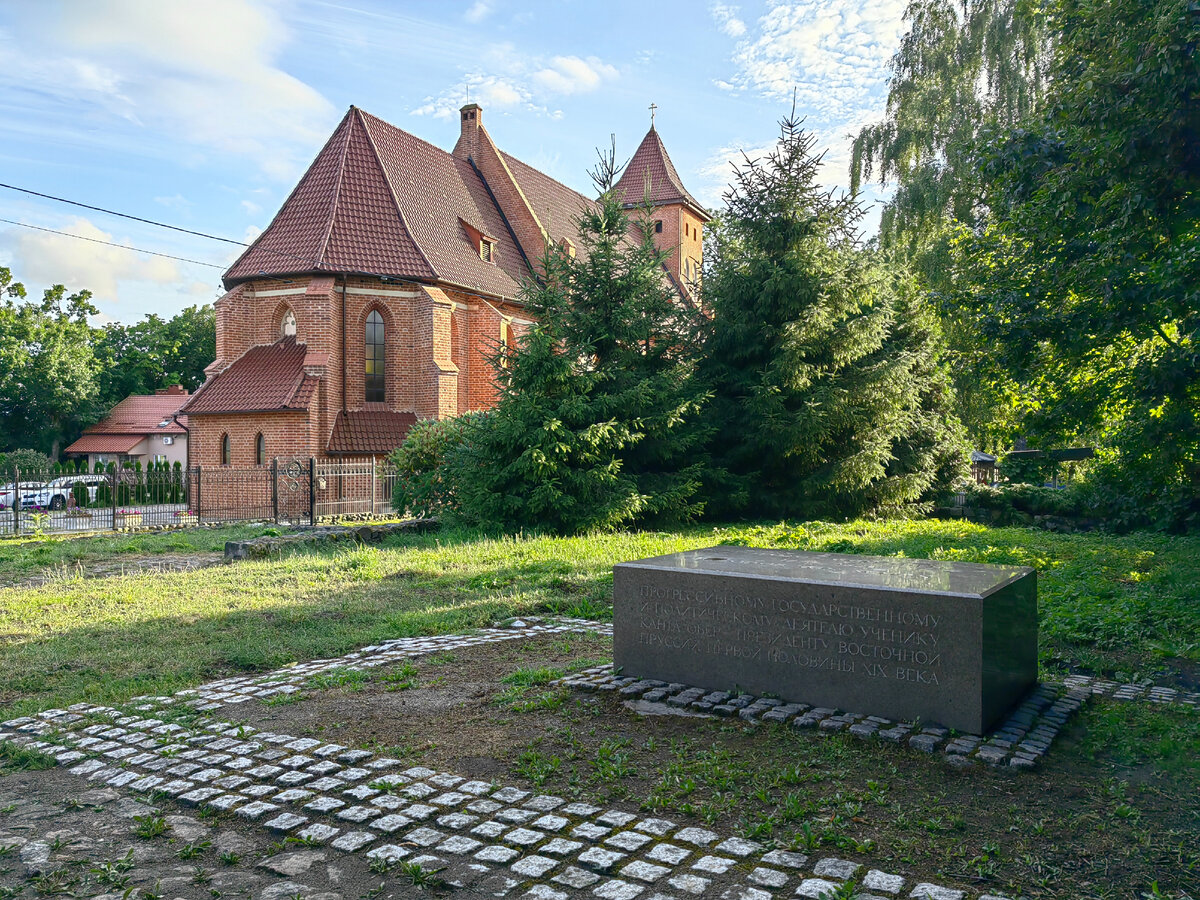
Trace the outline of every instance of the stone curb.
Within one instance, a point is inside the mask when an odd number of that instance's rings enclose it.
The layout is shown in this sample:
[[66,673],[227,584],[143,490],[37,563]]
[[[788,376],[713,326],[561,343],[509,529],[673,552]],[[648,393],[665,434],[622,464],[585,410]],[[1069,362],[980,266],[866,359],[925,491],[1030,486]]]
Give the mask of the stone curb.
[[439,521],[432,519],[410,519],[398,523],[368,524],[356,526],[319,526],[308,528],[301,532],[275,536],[264,536],[242,541],[227,541],[224,550],[226,562],[267,557],[284,548],[309,544],[351,540],[361,543],[377,543],[392,535],[433,532],[439,529]]

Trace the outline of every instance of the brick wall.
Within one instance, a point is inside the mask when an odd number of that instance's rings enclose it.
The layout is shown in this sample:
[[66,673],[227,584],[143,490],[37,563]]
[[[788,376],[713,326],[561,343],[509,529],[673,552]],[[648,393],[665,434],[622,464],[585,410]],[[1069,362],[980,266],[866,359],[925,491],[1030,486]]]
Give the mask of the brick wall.
[[267,440],[267,456],[323,456],[338,413],[344,407],[352,411],[368,409],[365,397],[365,322],[371,311],[379,311],[385,327],[385,403],[379,408],[416,414],[420,418],[443,418],[493,406],[498,392],[489,358],[501,341],[501,322],[508,321],[514,340],[529,320],[521,307],[457,290],[353,276],[345,280],[345,398],[341,363],[342,281],[324,277],[287,281],[266,279],[241,286],[223,297],[218,306],[218,368],[224,368],[252,347],[275,342],[286,310],[296,317],[296,335],[316,364],[305,368],[321,378],[309,412],[196,416],[192,421],[191,465],[219,465],[221,435],[229,431],[233,466],[254,465],[254,438],[261,429]]
[[686,286],[698,278],[698,270],[702,261],[703,223],[695,214],[680,203],[656,207],[651,215],[652,219],[662,221],[662,233],[655,233],[655,243],[658,248],[670,251],[671,255],[666,264],[678,282]]

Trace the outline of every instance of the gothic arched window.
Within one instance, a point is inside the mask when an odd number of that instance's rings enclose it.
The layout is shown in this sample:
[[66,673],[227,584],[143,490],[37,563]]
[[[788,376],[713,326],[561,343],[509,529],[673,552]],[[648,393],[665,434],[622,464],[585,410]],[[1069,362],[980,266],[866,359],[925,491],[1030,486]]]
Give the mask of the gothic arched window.
[[230,438],[227,433],[222,435],[220,455],[222,465],[230,465],[231,450],[230,445]]
[[365,402],[385,402],[385,326],[379,311],[372,311],[367,317],[365,327]]
[[297,332],[297,325],[295,315],[291,309],[287,309],[283,314],[280,325],[280,337],[295,336]]
[[255,442],[255,457],[256,465],[262,466],[266,464],[265,443],[264,435],[258,432]]

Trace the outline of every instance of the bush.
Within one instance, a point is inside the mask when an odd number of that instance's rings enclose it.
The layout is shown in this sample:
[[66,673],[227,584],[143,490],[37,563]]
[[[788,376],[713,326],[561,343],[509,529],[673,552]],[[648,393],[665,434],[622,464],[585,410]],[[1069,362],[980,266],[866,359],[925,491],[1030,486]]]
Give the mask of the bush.
[[1008,520],[1015,511],[1035,516],[1042,515],[1076,518],[1092,515],[1095,511],[1095,494],[1086,484],[1077,483],[1060,490],[1029,484],[1001,485],[996,487],[974,484],[968,485],[965,490],[967,507],[1000,511],[1002,520]]
[[51,469],[51,461],[49,457],[38,451],[30,449],[18,449],[0,453],[0,471],[10,472],[15,468],[28,472],[45,473]]
[[452,481],[449,477],[446,465],[448,456],[464,444],[470,430],[486,418],[488,413],[468,413],[458,418],[418,422],[409,432],[402,446],[391,454],[390,462],[397,467],[398,473],[392,498],[393,508],[402,514],[431,517],[442,516],[452,511],[456,503]]
[[109,477],[97,487],[95,504],[99,507],[105,507],[111,505],[113,497],[111,487],[113,474],[116,468],[111,463],[106,467],[97,461],[96,466],[96,474],[105,474]]

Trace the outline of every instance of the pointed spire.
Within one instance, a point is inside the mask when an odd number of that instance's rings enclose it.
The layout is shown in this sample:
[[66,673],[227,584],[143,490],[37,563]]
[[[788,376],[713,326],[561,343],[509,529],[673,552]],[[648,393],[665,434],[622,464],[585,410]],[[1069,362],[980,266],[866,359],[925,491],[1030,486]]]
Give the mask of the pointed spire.
[[653,115],[658,106],[651,103],[652,121],[651,126],[614,189],[626,207],[638,206],[647,200],[654,206],[677,204],[687,205],[703,221],[709,221],[710,217],[703,206],[688,192],[675,168],[653,123]]

